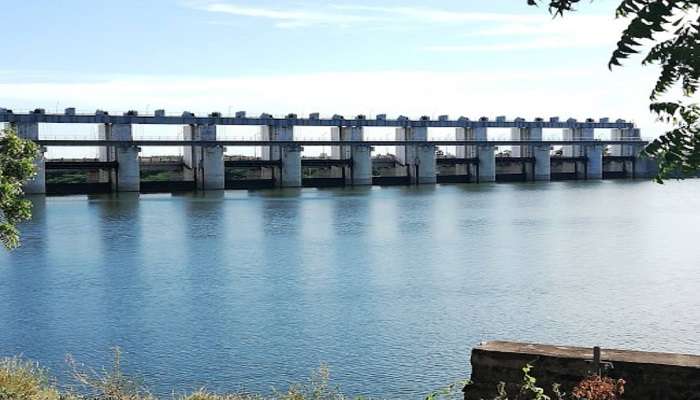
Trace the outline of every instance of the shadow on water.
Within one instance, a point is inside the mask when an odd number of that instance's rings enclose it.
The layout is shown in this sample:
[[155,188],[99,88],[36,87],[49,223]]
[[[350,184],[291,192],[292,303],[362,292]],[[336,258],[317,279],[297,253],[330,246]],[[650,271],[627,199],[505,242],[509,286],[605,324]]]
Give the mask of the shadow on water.
[[119,346],[127,349],[134,346],[145,335],[146,319],[143,311],[148,301],[149,288],[146,284],[147,265],[145,265],[141,244],[142,223],[140,210],[141,206],[139,193],[117,193],[119,194],[95,195],[89,196],[89,204],[95,215],[96,227],[100,242],[100,259],[93,271],[86,271],[85,283],[92,283],[91,287],[84,290],[92,295],[90,301],[95,305],[86,311],[95,314],[94,318],[108,319],[108,323],[84,328],[93,329],[94,345],[99,353],[104,353],[113,346]]
[[[47,199],[44,195],[27,196],[32,204],[32,222],[20,224],[21,246],[11,252],[0,246],[0,298],[0,320],[16,321],[20,328],[7,331],[1,334],[10,345],[2,346],[4,340],[0,339],[0,350],[12,354],[24,353],[44,357],[39,350],[51,345],[51,299],[46,296],[35,296],[34,284],[40,287],[50,287],[52,273],[48,255],[49,228],[47,218],[46,205]],[[31,337],[24,333],[30,331],[37,333]]]
[[607,181],[444,185],[425,187],[383,187],[241,191],[131,197],[127,195],[50,198],[36,205],[34,221],[24,225],[24,247],[13,253],[0,251],[0,354],[24,353],[57,371],[65,370],[64,355],[70,352],[91,366],[108,365],[110,345],[122,345],[131,365],[159,395],[205,386],[214,391],[245,389],[264,391],[271,385],[301,380],[322,361],[328,362],[336,380],[348,392],[383,398],[414,398],[468,373],[468,350],[480,341],[503,339],[698,352],[697,325],[687,322],[699,320],[697,257],[691,250],[700,221],[697,209],[700,192],[698,182],[671,182],[663,186],[645,182]]

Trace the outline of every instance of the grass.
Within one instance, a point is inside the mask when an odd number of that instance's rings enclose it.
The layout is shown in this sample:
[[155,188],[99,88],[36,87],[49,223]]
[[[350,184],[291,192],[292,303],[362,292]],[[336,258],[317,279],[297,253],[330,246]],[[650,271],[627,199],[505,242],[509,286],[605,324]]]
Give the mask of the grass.
[[[110,369],[94,370],[76,362],[69,355],[68,362],[74,380],[77,385],[73,391],[60,391],[49,377],[48,372],[36,363],[17,357],[0,359],[0,400],[351,400],[370,400],[364,397],[351,397],[344,395],[338,387],[331,385],[330,373],[326,365],[313,372],[306,382],[292,385],[283,391],[275,390],[269,395],[242,392],[226,394],[212,393],[203,388],[192,393],[159,398],[151,394],[145,386],[123,372],[120,349],[115,348],[113,364]],[[625,382],[595,375],[589,377],[580,382],[569,395],[561,393],[557,384],[553,388],[554,398],[544,395],[544,390],[536,385],[536,380],[530,373],[533,367],[527,364],[522,370],[524,375],[518,392],[510,395],[505,390],[505,383],[501,383],[493,400],[619,400],[624,392]],[[463,398],[461,390],[468,381],[461,381],[424,396],[424,400],[454,400]]]
[[57,400],[68,399],[69,397],[61,395],[49,380],[47,372],[35,363],[17,357],[11,358],[0,359],[0,400]]
[[[69,355],[67,359],[74,382],[74,391],[59,391],[53,383],[46,370],[35,363],[18,357],[0,359],[0,400],[351,400],[338,389],[331,385],[329,368],[322,366],[316,370],[306,382],[292,385],[282,391],[275,390],[269,395],[240,392],[242,393],[218,394],[210,392],[203,388],[192,393],[158,398],[149,392],[147,388],[136,379],[127,375],[123,371],[120,349],[115,349],[112,368],[95,370],[78,363]],[[359,396],[351,399],[365,399]]]

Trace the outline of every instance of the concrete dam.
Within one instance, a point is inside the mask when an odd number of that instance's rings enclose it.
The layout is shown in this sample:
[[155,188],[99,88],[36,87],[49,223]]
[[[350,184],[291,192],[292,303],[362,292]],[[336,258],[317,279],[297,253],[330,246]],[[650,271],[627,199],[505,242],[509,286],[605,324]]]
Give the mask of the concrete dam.
[[[646,178],[655,175],[655,161],[639,156],[646,144],[634,124],[620,119],[613,121],[607,118],[584,120],[551,118],[531,120],[482,117],[474,121],[464,117],[454,120],[446,116],[413,120],[402,116],[392,120],[380,114],[372,119],[361,115],[347,119],[339,115],[324,119],[315,113],[303,119],[291,114],[278,119],[267,113],[251,118],[243,111],[227,117],[215,112],[202,117],[186,111],[180,115],[167,115],[163,109],[146,116],[134,111],[115,116],[100,110],[90,114],[78,113],[71,107],[63,113],[46,113],[42,108],[23,114],[0,108],[0,123],[15,129],[20,137],[34,141],[41,146],[41,155],[36,159],[37,176],[24,187],[27,193],[165,192],[195,190],[248,189],[274,187],[308,187],[522,181],[622,179]],[[98,127],[98,139],[42,138],[38,131],[41,124],[92,124]],[[181,127],[181,139],[137,139],[133,132],[134,125],[176,125]],[[97,147],[100,155],[92,159],[46,159],[44,155],[49,146]],[[259,126],[259,140],[228,140],[217,134],[217,126]],[[295,127],[327,127],[331,130],[330,140],[295,140]],[[141,148],[154,146],[182,147],[182,156],[140,157]],[[53,182],[48,178],[58,171],[80,171],[85,179],[79,183]],[[365,132],[373,127],[392,128],[396,131],[391,140],[369,140]],[[225,155],[226,146],[262,148],[261,155],[254,157]],[[453,133],[448,140],[430,140],[428,133],[429,128],[448,128]],[[331,147],[331,153],[318,157],[304,157],[304,147]],[[489,129],[505,129],[511,132],[507,140],[490,138]],[[546,140],[543,135],[545,129],[561,129],[562,139]],[[374,146],[393,146],[394,154],[373,156]],[[596,139],[596,130],[610,130],[610,139]],[[455,155],[445,155],[437,146],[455,147]],[[148,179],[158,172],[167,172],[167,179]],[[499,146],[511,147],[510,152],[495,153]]]

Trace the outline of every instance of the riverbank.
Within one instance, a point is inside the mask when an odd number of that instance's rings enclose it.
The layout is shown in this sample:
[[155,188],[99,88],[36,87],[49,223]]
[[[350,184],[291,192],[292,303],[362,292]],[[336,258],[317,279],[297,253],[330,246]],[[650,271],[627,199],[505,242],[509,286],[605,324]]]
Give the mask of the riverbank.
[[[7,358],[0,358],[0,400],[351,400],[369,400],[369,397],[345,395],[340,388],[332,383],[329,368],[323,365],[312,372],[309,378],[305,381],[289,385],[281,389],[271,385],[267,394],[247,392],[243,390],[233,393],[219,394],[211,392],[205,387],[183,394],[173,391],[167,396],[155,396],[142,382],[139,378],[126,374],[123,367],[120,349],[114,349],[114,360],[111,367],[98,369],[85,366],[73,360],[72,356],[67,356],[67,364],[72,382],[59,382],[50,375],[49,371],[33,361],[19,357]],[[455,383],[444,389],[422,396],[426,399],[457,399],[461,396],[460,389],[463,383]]]

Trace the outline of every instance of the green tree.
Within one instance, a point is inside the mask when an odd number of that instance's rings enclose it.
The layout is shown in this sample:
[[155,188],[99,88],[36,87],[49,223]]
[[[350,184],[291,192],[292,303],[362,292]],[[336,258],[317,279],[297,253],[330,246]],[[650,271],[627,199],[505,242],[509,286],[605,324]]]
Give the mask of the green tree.
[[[616,11],[616,18],[628,18],[629,22],[610,58],[608,67],[621,66],[624,60],[648,46],[648,51],[642,61],[642,65],[660,65],[661,72],[650,95],[651,104],[650,109],[661,120],[672,124],[673,128],[658,139],[653,140],[645,149],[643,153],[656,159],[659,166],[658,183],[674,174],[680,173],[682,177],[700,172],[700,106],[696,103],[689,103],[683,100],[691,100],[697,92],[700,79],[700,0],[622,0]],[[546,0],[551,14],[555,17],[574,11],[580,0]],[[677,101],[658,101],[661,96],[676,88],[680,88],[681,96]],[[527,0],[528,5],[537,5],[542,0]]]
[[19,232],[17,228],[17,223],[31,218],[31,202],[24,198],[23,185],[26,181],[32,178],[36,173],[34,162],[38,154],[38,146],[33,142],[19,138],[13,130],[5,129],[0,134],[0,241],[7,249],[15,249],[19,244]]

